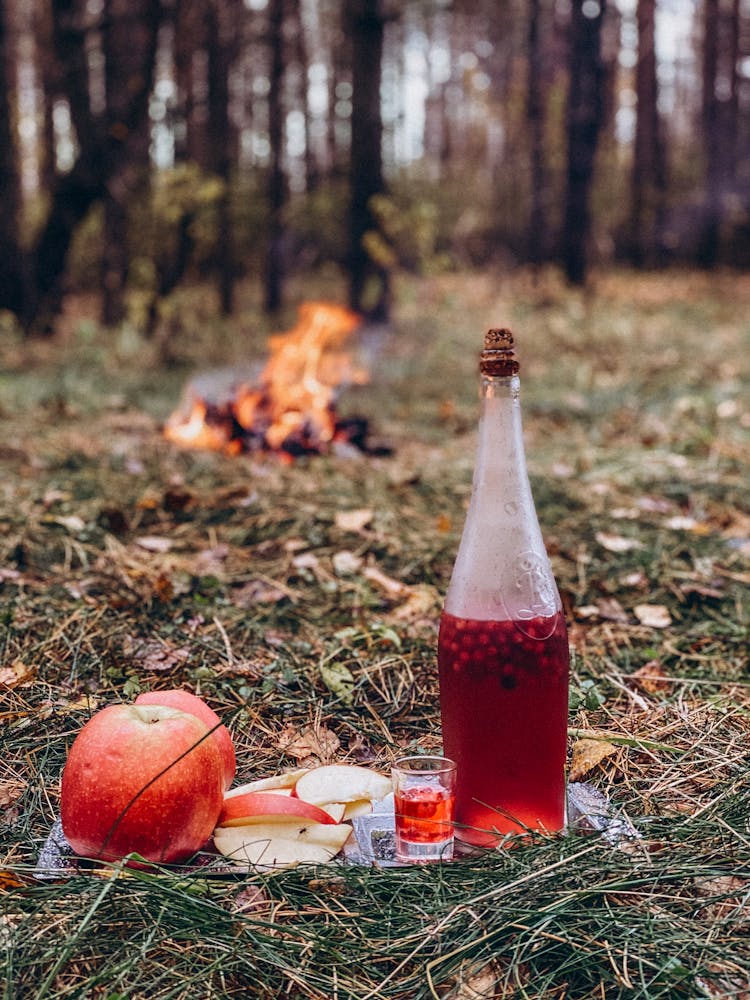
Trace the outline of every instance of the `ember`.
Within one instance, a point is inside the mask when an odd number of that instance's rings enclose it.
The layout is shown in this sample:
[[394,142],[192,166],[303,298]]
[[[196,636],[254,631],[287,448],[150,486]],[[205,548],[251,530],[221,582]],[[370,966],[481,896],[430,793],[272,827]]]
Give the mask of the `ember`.
[[290,458],[297,455],[326,452],[338,445],[351,445],[363,451],[373,451],[366,444],[368,426],[364,417],[339,418],[335,408],[336,395],[346,386],[366,384],[369,373],[354,365],[343,345],[360,324],[360,317],[342,306],[324,302],[308,302],[300,306],[298,322],[290,331],[269,337],[269,358],[256,378],[242,377],[238,372],[197,378],[188,385],[182,403],[167,421],[163,432],[167,439],[185,448],[220,450],[232,454],[257,451],[271,451]]

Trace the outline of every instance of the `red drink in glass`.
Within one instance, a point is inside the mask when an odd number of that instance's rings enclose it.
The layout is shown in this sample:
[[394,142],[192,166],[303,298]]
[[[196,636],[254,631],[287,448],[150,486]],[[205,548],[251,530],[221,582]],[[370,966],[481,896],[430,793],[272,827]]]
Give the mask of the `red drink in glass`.
[[449,860],[453,853],[453,810],[455,799],[456,765],[454,761],[439,755],[418,754],[398,759],[391,767],[394,797],[396,859],[405,862],[427,862]]
[[444,753],[457,761],[456,836],[470,843],[490,846],[498,843],[502,835],[532,829],[558,831],[564,826],[568,680],[568,641],[563,613],[548,617],[499,621],[462,618],[444,612],[441,621],[438,651]]
[[397,836],[405,840],[421,843],[434,844],[449,841],[453,836],[452,821],[454,796],[446,789],[435,787],[424,786],[403,789],[394,796],[394,805],[397,818]]

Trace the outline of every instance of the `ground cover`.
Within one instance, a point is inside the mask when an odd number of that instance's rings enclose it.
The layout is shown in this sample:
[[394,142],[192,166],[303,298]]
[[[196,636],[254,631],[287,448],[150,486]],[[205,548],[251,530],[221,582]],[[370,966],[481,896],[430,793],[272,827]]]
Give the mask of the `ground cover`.
[[[511,997],[740,997],[750,995],[750,877],[748,601],[750,421],[750,278],[681,274],[601,276],[587,295],[564,290],[553,277],[458,275],[402,283],[391,330],[373,332],[361,349],[371,369],[371,384],[343,394],[341,408],[366,416],[391,455],[332,454],[284,464],[274,459],[177,450],[159,433],[187,378],[201,368],[262,358],[269,327],[249,302],[236,324],[221,327],[200,294],[181,303],[169,344],[144,344],[128,329],[110,338],[75,307],[59,343],[28,346],[2,331],[0,490],[0,978],[4,998],[184,998],[237,996],[334,998]],[[33,879],[36,857],[57,812],[59,775],[72,739],[93,709],[152,688],[183,686],[200,693],[230,722],[238,750],[239,778],[248,780],[290,765],[343,760],[385,768],[400,750],[440,746],[435,659],[437,623],[469,496],[477,409],[475,359],[489,325],[511,325],[519,343],[527,452],[539,517],[565,604],[572,644],[570,774],[601,789],[643,835],[629,844],[579,834],[547,839],[436,869],[396,871],[331,866],[221,881],[185,871],[88,874],[44,884]]]

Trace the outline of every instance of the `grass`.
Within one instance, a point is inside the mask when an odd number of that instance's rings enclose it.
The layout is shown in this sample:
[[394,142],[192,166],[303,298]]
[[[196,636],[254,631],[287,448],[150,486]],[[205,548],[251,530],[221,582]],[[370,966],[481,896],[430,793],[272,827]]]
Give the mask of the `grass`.
[[[740,998],[750,993],[750,686],[748,678],[750,278],[727,274],[612,275],[602,275],[587,295],[566,291],[554,277],[458,275],[401,284],[393,328],[368,344],[372,384],[344,395],[341,408],[369,416],[375,435],[393,446],[391,457],[325,456],[285,466],[271,460],[176,451],[158,433],[193,370],[262,357],[269,327],[249,297],[235,323],[220,326],[204,298],[183,293],[181,330],[159,351],[128,329],[107,336],[78,307],[53,345],[27,345],[2,332],[0,532],[0,994],[4,999],[282,997],[357,1000],[504,997]],[[538,513],[566,608],[572,645],[570,748],[592,735],[613,750],[583,775],[634,821],[643,838],[626,844],[578,834],[548,838],[435,869],[400,871],[333,866],[227,879],[192,870],[86,872],[53,883],[34,879],[35,860],[57,812],[58,781],[68,747],[92,710],[145,689],[182,685],[199,692],[232,723],[242,781],[302,760],[350,760],[384,767],[401,748],[440,746],[435,660],[436,628],[470,489],[476,415],[476,358],[486,326],[513,326],[522,364],[524,427]],[[642,621],[644,605],[667,609],[666,628]],[[349,530],[340,513],[370,511],[363,528]]]

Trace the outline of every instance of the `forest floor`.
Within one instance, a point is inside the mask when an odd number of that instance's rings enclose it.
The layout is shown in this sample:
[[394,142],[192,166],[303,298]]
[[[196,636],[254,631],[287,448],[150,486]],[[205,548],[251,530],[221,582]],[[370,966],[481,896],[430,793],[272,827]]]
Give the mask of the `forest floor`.
[[[372,998],[591,997],[750,997],[750,679],[747,654],[750,601],[750,276],[680,273],[645,276],[602,274],[585,295],[564,289],[554,277],[452,275],[400,283],[392,327],[358,345],[370,369],[370,383],[342,394],[341,411],[364,416],[391,454],[338,453],[281,463],[277,458],[180,450],[160,432],[190,375],[219,365],[263,362],[270,327],[249,301],[231,324],[216,321],[208,294],[185,294],[168,344],[145,344],[128,328],[108,336],[77,307],[54,343],[26,344],[2,330],[0,496],[0,993],[5,1000],[99,997],[155,1000],[238,997]],[[440,746],[436,661],[437,624],[469,497],[478,414],[476,364],[485,328],[509,324],[517,337],[527,455],[538,514],[566,609],[571,641],[570,777],[597,787],[641,835],[628,841],[572,831],[436,867],[398,869],[335,865],[221,879],[190,870],[131,871],[116,879],[89,869],[56,881],[35,879],[36,861],[58,811],[59,777],[72,740],[93,710],[152,688],[184,686],[201,694],[229,723],[238,751],[238,782],[319,761],[350,761],[384,769],[404,749]]]

